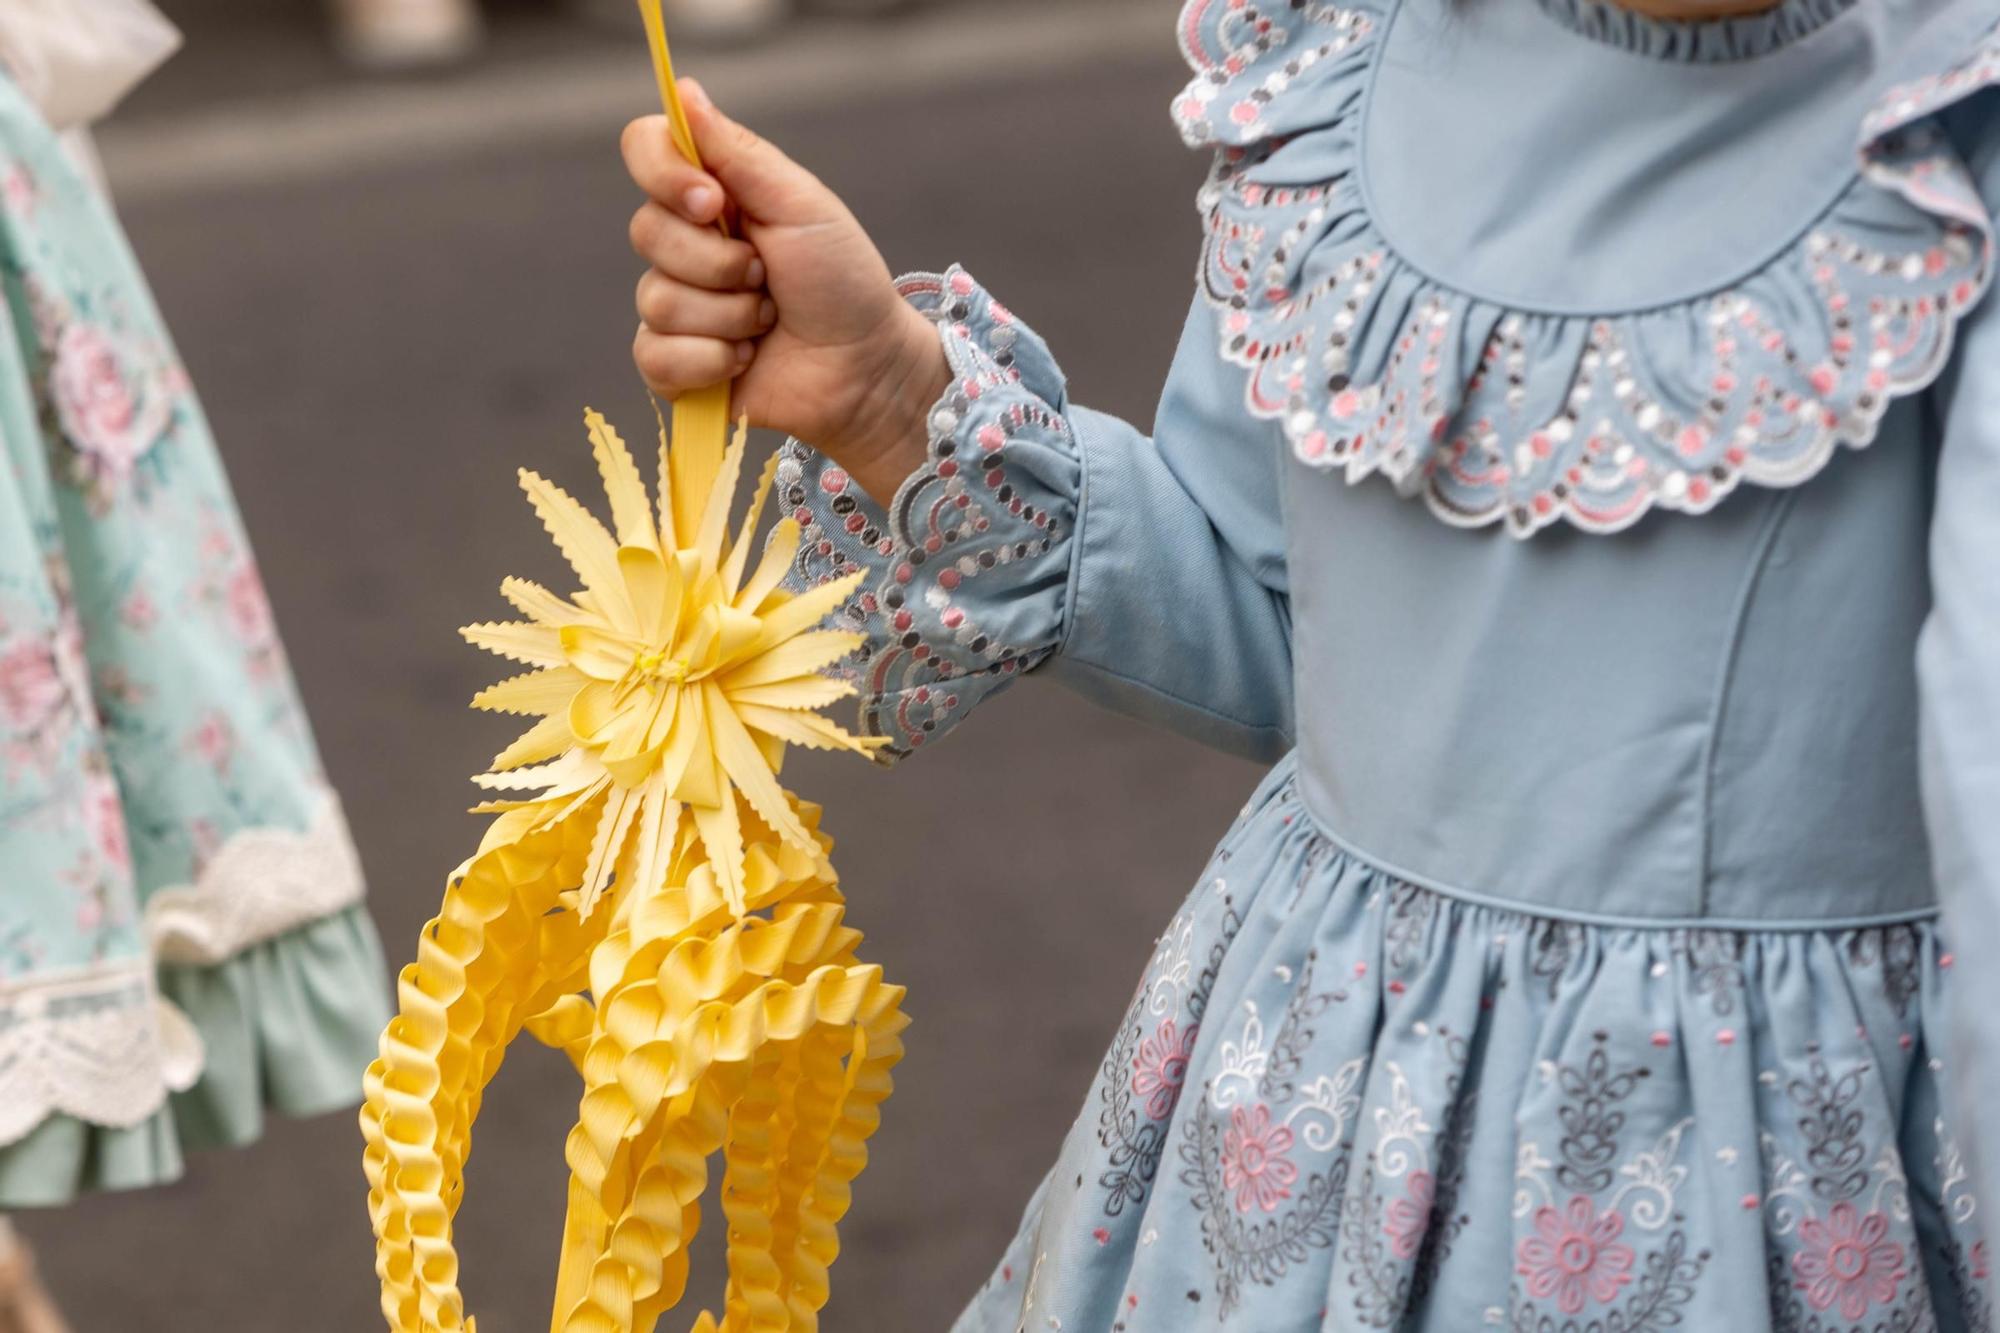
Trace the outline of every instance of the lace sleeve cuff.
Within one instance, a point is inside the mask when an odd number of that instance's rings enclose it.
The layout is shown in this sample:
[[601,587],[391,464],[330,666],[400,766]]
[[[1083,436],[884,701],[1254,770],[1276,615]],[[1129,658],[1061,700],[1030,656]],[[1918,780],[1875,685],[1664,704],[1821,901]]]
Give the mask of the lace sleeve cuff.
[[887,514],[831,462],[797,440],[787,443],[777,474],[781,494],[805,531],[794,579],[808,585],[860,569],[869,575],[842,616],[868,638],[846,666],[861,695],[860,726],[904,755],[951,728],[972,706],[1051,655],[1063,638],[1083,469],[1065,410],[1064,380],[1044,342],[956,266],[942,275],[907,276],[899,285],[906,298],[935,321],[955,380],[931,412],[928,461],[902,485]]

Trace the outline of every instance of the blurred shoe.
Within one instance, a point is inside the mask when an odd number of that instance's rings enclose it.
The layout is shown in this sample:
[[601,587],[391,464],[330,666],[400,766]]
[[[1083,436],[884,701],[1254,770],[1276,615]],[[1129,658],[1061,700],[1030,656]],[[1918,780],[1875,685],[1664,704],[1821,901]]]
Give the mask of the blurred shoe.
[[790,0],[665,0],[663,8],[670,31],[698,41],[721,42],[743,41],[767,34],[781,25],[791,14]]
[[64,1322],[51,1298],[38,1279],[32,1256],[25,1243],[10,1236],[0,1246],[0,1333],[69,1333],[68,1325]]
[[473,0],[332,0],[336,42],[342,56],[358,66],[380,70],[406,69],[454,63],[475,52],[482,36],[480,18]]

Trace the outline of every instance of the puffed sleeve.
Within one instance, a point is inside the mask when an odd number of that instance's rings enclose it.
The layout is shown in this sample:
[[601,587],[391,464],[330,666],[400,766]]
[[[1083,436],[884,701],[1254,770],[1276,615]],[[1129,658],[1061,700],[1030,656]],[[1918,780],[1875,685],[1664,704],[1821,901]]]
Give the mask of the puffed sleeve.
[[85,5],[72,0],[5,0],[0,5],[0,73],[13,79],[54,128],[62,130],[85,126],[103,117],[136,85],[180,46],[179,31],[147,0],[93,0]]
[[[2000,1201],[2000,1129],[1994,1128],[1993,1109],[2000,1106],[2000,308],[1991,292],[1960,327],[1958,347],[1937,392],[1942,432],[1930,542],[1933,606],[1918,645],[1921,783],[1946,936],[1955,954],[1945,1006],[1949,1030],[1945,1087],[1977,1197]],[[1989,202],[2000,200],[2000,119],[1990,101],[1977,109],[1986,126],[1971,134],[1967,155]]]
[[860,725],[906,754],[943,734],[984,698],[1035,669],[1118,711],[1159,722],[1231,753],[1274,760],[1289,746],[1292,723],[1290,616],[1278,502],[1277,437],[1249,424],[1216,359],[1211,315],[1197,300],[1150,436],[1113,417],[1070,404],[1062,374],[1042,339],[956,268],[943,275],[905,279],[904,294],[936,321],[955,379],[932,413],[929,458],[884,511],[825,458],[793,441],[778,465],[780,490],[807,531],[797,577],[810,583],[860,568],[868,575],[844,614],[868,638],[849,668],[862,693]]

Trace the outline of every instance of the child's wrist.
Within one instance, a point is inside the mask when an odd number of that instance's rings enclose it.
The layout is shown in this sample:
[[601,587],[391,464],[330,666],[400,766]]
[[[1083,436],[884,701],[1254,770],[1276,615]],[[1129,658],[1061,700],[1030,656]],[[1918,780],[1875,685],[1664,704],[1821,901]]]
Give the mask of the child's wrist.
[[871,409],[859,415],[860,428],[837,457],[844,469],[872,498],[887,506],[903,483],[929,456],[929,415],[950,384],[951,372],[933,322],[912,307],[905,306],[898,322],[891,349],[870,390]]

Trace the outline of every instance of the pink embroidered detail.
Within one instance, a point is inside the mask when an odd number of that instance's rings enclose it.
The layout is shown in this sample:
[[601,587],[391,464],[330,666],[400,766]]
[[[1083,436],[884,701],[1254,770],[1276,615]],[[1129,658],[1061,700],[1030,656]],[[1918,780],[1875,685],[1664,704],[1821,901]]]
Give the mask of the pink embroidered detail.
[[1131,1086],[1134,1097],[1142,1101],[1149,1119],[1162,1122],[1172,1114],[1186,1078],[1199,1028],[1191,1024],[1182,1031],[1170,1016],[1163,1020],[1154,1034],[1140,1040],[1133,1062]]
[[[1960,68],[1890,93],[1864,125],[1857,180],[1813,230],[1761,272],[1673,308],[1597,318],[1498,310],[1408,270],[1364,213],[1356,159],[1321,165],[1327,179],[1299,181],[1277,158],[1299,137],[1321,134],[1337,160],[1362,101],[1378,22],[1365,11],[1321,3],[1282,7],[1192,0],[1182,12],[1182,44],[1196,75],[1174,110],[1189,143],[1220,146],[1200,203],[1207,221],[1202,286],[1218,315],[1220,357],[1248,372],[1244,402],[1253,416],[1278,422],[1300,461],[1357,483],[1378,472],[1457,527],[1501,522],[1523,538],[1557,522],[1604,534],[1628,527],[1654,508],[1704,513],[1743,483],[1793,487],[1819,473],[1839,447],[1869,445],[1891,403],[1932,383],[1948,359],[1956,321],[1986,293],[1992,269],[1993,227],[1968,169],[1927,116],[1975,89],[2000,81],[2000,41],[1991,38]],[[1905,216],[1885,218],[1883,195],[1900,200]],[[1380,309],[1392,290],[1404,304],[1390,315]]]
[[1907,1271],[1902,1245],[1888,1240],[1889,1219],[1877,1209],[1861,1214],[1849,1200],[1835,1203],[1826,1218],[1811,1216],[1801,1219],[1798,1229],[1804,1248],[1792,1257],[1797,1286],[1814,1309],[1824,1311],[1838,1306],[1842,1319],[1860,1320],[1872,1306],[1890,1303]]
[[1635,1255],[1632,1247],[1618,1241],[1624,1225],[1622,1214],[1611,1208],[1599,1215],[1589,1196],[1573,1196],[1562,1210],[1545,1205],[1534,1214],[1535,1235],[1523,1238],[1518,1244],[1516,1272],[1525,1279],[1527,1294],[1541,1301],[1553,1297],[1559,1310],[1568,1316],[1582,1312],[1587,1302],[1609,1303],[1630,1280]]
[[1247,1109],[1240,1106],[1231,1109],[1229,1128],[1224,1132],[1221,1153],[1223,1187],[1235,1192],[1235,1205],[1239,1213],[1248,1213],[1254,1205],[1266,1213],[1275,1212],[1282,1201],[1292,1196],[1290,1186],[1296,1182],[1299,1171],[1288,1155],[1295,1139],[1290,1127],[1273,1123],[1269,1107],[1261,1103]]
[[[1269,132],[1264,111],[1316,67],[1359,46],[1374,30],[1375,18],[1360,10],[1321,2],[1305,6],[1321,40],[1300,44],[1291,58],[1245,88],[1238,85],[1239,76],[1272,50],[1287,44],[1290,34],[1245,0],[1190,0],[1181,13],[1179,29],[1182,52],[1199,75],[1174,102],[1174,115],[1184,137],[1194,147],[1217,141],[1251,142]],[[1222,49],[1212,49],[1208,40],[1211,28]]]
[[[1059,626],[1047,624],[1048,643],[1004,641],[979,623],[963,598],[974,579],[1007,578],[1012,569],[1048,556],[1064,536],[1068,514],[1045,506],[1066,504],[1069,497],[1017,465],[1020,448],[1058,457],[1075,454],[1068,421],[1048,400],[1061,392],[1045,350],[961,268],[939,275],[914,275],[899,282],[900,291],[936,323],[955,380],[930,413],[930,461],[907,481],[884,513],[865,505],[847,476],[795,442],[787,446],[777,473],[781,497],[803,527],[801,572],[811,581],[865,567],[887,570],[879,585],[859,594],[843,613],[851,626],[870,630],[873,641],[852,676],[860,690],[862,730],[889,737],[898,751],[913,750],[950,725],[971,702],[1048,654]],[[1030,343],[1037,382],[1026,385],[1016,359]],[[963,691],[936,688],[948,682],[966,682]],[[820,469],[810,487],[804,479],[813,465]]]
[[1411,1172],[1406,1182],[1406,1193],[1390,1201],[1385,1209],[1384,1229],[1389,1239],[1390,1250],[1397,1258],[1407,1260],[1415,1256],[1429,1227],[1432,1210],[1435,1202],[1435,1177],[1428,1171],[1416,1170]]

